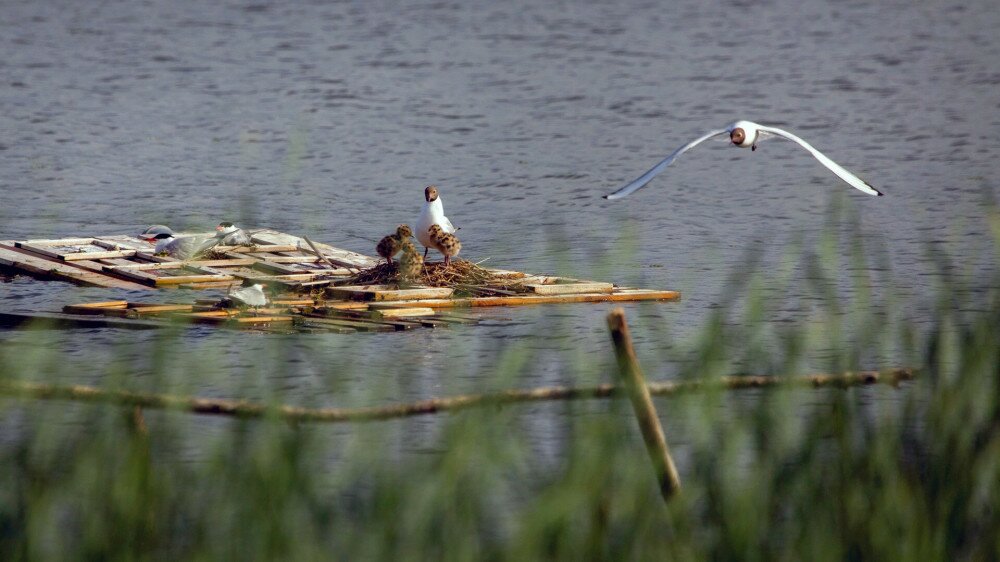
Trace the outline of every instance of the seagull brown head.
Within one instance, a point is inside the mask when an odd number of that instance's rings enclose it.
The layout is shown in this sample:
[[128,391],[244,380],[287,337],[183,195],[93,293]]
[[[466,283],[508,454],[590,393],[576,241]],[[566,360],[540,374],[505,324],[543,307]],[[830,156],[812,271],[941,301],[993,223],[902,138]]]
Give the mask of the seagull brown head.
[[427,202],[431,202],[435,201],[438,197],[438,192],[437,187],[432,185],[425,188],[425,199]]
[[397,227],[397,235],[401,240],[405,240],[409,238],[413,235],[412,231],[409,226],[405,224],[402,224]]

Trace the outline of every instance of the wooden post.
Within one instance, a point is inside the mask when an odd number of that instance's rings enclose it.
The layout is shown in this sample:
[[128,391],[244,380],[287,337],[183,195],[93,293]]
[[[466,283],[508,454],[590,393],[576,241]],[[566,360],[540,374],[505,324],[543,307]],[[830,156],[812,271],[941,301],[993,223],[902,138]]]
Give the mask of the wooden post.
[[670,454],[661,425],[642,371],[634,351],[623,309],[617,308],[608,315],[607,320],[609,326],[621,377],[631,402],[665,502],[679,492],[681,487],[678,473]]

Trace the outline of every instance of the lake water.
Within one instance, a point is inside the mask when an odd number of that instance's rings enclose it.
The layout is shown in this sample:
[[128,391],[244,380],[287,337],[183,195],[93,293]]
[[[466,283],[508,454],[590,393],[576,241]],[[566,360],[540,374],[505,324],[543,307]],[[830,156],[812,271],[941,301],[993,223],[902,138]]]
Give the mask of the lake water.
[[[974,280],[995,265],[984,194],[996,194],[1000,100],[1000,12],[992,1],[954,3],[781,1],[679,2],[466,2],[11,2],[0,4],[0,237],[9,239],[137,232],[152,222],[204,230],[225,219],[309,236],[351,250],[373,254],[374,240],[418,215],[424,186],[438,184],[448,216],[462,229],[463,257],[493,266],[683,291],[682,302],[628,306],[641,356],[652,362],[672,343],[653,328],[665,322],[678,342],[695,338],[751,247],[765,248],[760,271],[778,270],[791,243],[815,243],[835,203],[857,215],[858,227],[840,226],[841,236],[868,239],[865,267],[881,293],[897,293],[918,328],[938,276],[926,257],[928,243],[955,256],[958,273]],[[563,352],[611,368],[604,304],[485,311],[485,326],[370,336],[313,335],[293,338],[191,329],[182,339],[191,350],[221,349],[220,362],[188,377],[191,392],[227,394],[232,385],[277,386],[321,405],[357,405],[505,386],[577,382]],[[645,189],[618,203],[600,199],[693,137],[740,118],[788,128],[887,194],[872,198],[845,185],[793,143],[771,139],[753,153],[710,142],[686,155]],[[50,344],[86,361],[68,382],[100,382],[104,361],[116,357],[141,378],[157,334],[91,330],[54,334]],[[188,299],[191,295],[133,294],[20,279],[0,285],[1,310],[56,310],[66,303],[103,299]],[[807,270],[799,264],[790,269],[792,291],[774,293],[789,320],[808,319]],[[535,363],[517,380],[496,381],[494,365],[511,344],[535,350]],[[256,368],[247,353],[284,345],[290,366],[280,373]],[[893,354],[875,349],[866,368],[886,367]],[[653,378],[669,377],[676,368],[655,362],[647,369]],[[850,300],[850,280],[842,275],[839,292]],[[531,407],[532,416],[550,420],[544,408]],[[20,341],[17,334],[3,332],[0,341]]]

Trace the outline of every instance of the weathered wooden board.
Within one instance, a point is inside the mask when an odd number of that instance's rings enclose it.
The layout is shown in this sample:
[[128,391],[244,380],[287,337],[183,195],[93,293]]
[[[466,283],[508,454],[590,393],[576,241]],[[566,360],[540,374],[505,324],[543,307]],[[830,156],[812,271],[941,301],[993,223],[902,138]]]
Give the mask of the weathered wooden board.
[[445,299],[425,299],[405,301],[386,301],[368,303],[371,309],[380,310],[392,308],[420,307],[441,308],[510,306],[542,304],[594,302],[615,302],[653,300],[676,300],[680,298],[680,293],[675,291],[665,291],[630,289],[621,289],[611,293],[595,293],[552,295],[528,295],[513,297],[504,296],[492,297],[476,297]]
[[589,282],[576,282],[574,283],[529,284],[523,285],[531,292],[538,295],[560,295],[573,294],[596,293],[612,293],[614,289],[613,283]]
[[30,253],[14,246],[12,241],[0,242],[0,264],[34,275],[56,279],[82,285],[126,289],[147,289],[140,284],[123,280],[97,272],[92,271],[63,262],[48,260]]
[[160,323],[138,320],[120,320],[112,317],[102,316],[87,316],[53,313],[16,313],[0,312],[0,327],[6,328],[65,329],[83,328],[87,329],[98,328],[115,328],[141,330],[162,328]]
[[[380,260],[376,258],[334,247],[314,241],[314,243],[327,259],[339,266],[361,268],[371,267],[377,264]],[[303,238],[271,230],[263,230],[253,234],[251,241],[260,244],[286,244],[296,246],[296,248],[306,249],[310,247]]]
[[384,285],[366,285],[362,286],[350,286],[328,287],[327,295],[334,298],[342,298],[354,300],[377,301],[388,301],[430,299],[443,299],[448,298],[454,293],[454,289],[445,287],[418,287],[402,289]]

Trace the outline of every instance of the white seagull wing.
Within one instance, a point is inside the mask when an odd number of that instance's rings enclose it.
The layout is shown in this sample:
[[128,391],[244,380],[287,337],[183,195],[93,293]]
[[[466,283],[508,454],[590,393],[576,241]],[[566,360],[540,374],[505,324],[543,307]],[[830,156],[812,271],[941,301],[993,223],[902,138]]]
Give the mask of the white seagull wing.
[[844,181],[859,190],[870,195],[880,196],[884,195],[869,184],[830,159],[812,146],[797,136],[791,133],[781,129],[773,127],[758,125],[758,127],[761,131],[773,134],[787,139],[796,142],[811,153],[816,159]]
[[719,129],[706,134],[682,146],[669,155],[644,174],[611,194],[604,196],[605,199],[614,200],[622,198],[645,186],[654,177],[661,172],[682,154],[697,145],[713,137],[720,135],[729,133],[729,129]]
[[448,218],[443,216],[440,222],[440,225],[445,232],[454,234],[457,230],[452,224]]

